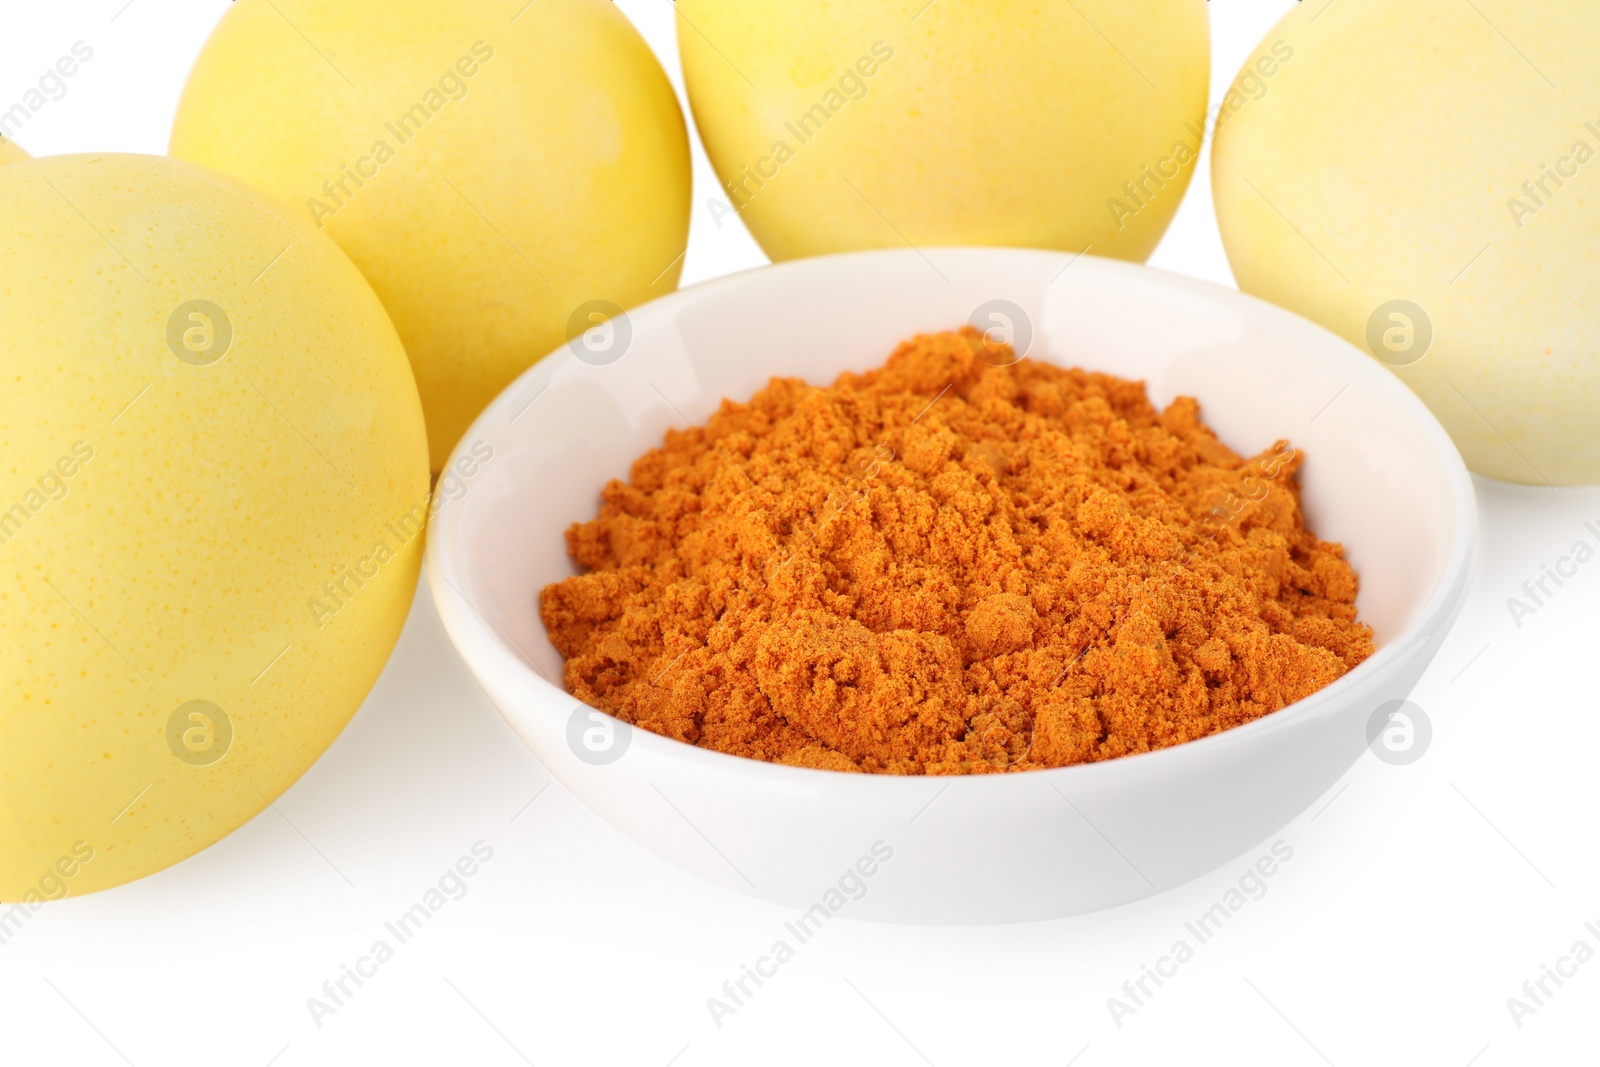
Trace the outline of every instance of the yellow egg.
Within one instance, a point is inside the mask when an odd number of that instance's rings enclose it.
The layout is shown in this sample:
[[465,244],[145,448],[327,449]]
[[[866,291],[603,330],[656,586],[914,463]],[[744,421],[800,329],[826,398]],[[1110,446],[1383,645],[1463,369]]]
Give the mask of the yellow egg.
[[737,213],[775,261],[860,248],[985,244],[1048,247],[1142,261],[1152,252],[1184,196],[1203,138],[1209,72],[1207,4],[1202,0],[1087,0],[1042,4],[974,4],[948,0],[677,0],[678,33],[689,95],[697,124],[724,188],[709,207],[718,224]]
[[336,240],[365,273],[393,318],[417,374],[435,471],[481,409],[522,370],[595,322],[590,313],[631,306],[676,288],[687,238],[690,176],[686,130],[674,92],[646,44],[609,0],[340,0],[241,0],[228,10],[200,55],[184,93],[171,140],[171,154],[234,174],[269,192]]
[[10,163],[29,158],[29,154],[13,141],[0,135],[0,166]]
[[364,699],[397,639],[415,589],[429,499],[426,442],[419,399],[400,342],[373,291],[339,248],[306,221],[232,178],[167,158],[106,155],[49,157],[0,168],[0,507],[0,902],[30,902],[122,884],[186,858],[239,826],[285,790],[325,749]]
[[1257,56],[1293,52],[1271,80],[1252,79],[1247,102],[1218,128],[1212,177],[1226,251],[1240,287],[1316,320],[1389,364],[1438,416],[1474,471],[1533,485],[1600,482],[1600,321],[1592,311],[1600,269],[1600,54],[1594,50],[1595,14],[1587,5],[1486,0],[1319,0],[1298,6],[1268,35]]

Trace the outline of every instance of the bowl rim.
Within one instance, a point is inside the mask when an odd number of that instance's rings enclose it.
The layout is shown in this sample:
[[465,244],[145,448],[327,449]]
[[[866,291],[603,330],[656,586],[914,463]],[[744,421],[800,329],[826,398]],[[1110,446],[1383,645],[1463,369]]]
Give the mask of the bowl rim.
[[[1209,301],[1235,305],[1321,335],[1360,364],[1361,370],[1413,412],[1447,471],[1452,508],[1450,554],[1435,584],[1409,624],[1361,664],[1307,697],[1249,722],[1179,744],[1110,759],[1021,772],[950,775],[906,775],[842,772],[763,761],[704,748],[630,725],[630,748],[658,763],[680,761],[703,777],[741,779],[768,789],[808,791],[819,788],[881,791],[910,788],[895,782],[937,782],[941,789],[1023,789],[1029,781],[1055,785],[1102,780],[1108,776],[1165,772],[1336,712],[1346,693],[1399,669],[1432,641],[1443,638],[1462,607],[1478,549],[1478,507],[1472,479],[1454,443],[1435,416],[1402,381],[1343,338],[1316,323],[1242,291],[1144,264],[1044,249],[991,246],[930,246],[923,248],[851,251],[751,267],[685,287],[628,310],[637,337],[640,322],[671,313],[676,304],[690,297],[698,300],[843,261],[926,260],[928,253],[984,259],[1035,258],[1176,289]],[[425,560],[434,602],[452,642],[475,677],[492,660],[499,675],[512,677],[543,705],[551,698],[599,711],[545,678],[476,608],[457,583],[462,571],[459,511],[446,503],[429,517]],[[444,469],[452,466],[468,442],[494,442],[500,435],[490,430],[542,389],[572,355],[565,344],[527,368],[485,408],[454,447]],[[508,721],[514,715],[491,701]]]

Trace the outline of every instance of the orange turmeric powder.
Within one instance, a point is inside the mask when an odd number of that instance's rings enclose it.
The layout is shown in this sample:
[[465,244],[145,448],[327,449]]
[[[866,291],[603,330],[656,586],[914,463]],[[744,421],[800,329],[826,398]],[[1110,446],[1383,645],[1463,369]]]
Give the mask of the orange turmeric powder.
[[1319,541],[1303,524],[1295,475],[1302,458],[1284,442],[1247,461],[1218,441],[1190,397],[1154,409],[1142,383],[1021,359],[970,328],[905,341],[879,370],[842,376],[829,388],[776,377],[747,404],[725,400],[706,426],[673,432],[603,491],[599,517],[568,529],[568,551],[585,572],[543,589],[540,611],[574,696],[643,729],[721,752],[804,767],[900,774],[987,773],[1069,765],[1158,749],[1225,730],[1278,710],[1332,682],[1373,653],[1372,631],[1356,619],[1357,579],[1337,544]]

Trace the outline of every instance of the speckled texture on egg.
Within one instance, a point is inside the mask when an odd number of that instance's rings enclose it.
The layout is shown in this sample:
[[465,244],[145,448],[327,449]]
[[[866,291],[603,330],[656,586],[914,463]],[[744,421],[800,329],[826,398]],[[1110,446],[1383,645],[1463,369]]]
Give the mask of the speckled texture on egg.
[[608,0],[359,0],[295,5],[292,25],[270,0],[240,0],[229,8],[196,63],[180,105],[171,141],[171,154],[236,175],[279,198],[293,214],[324,229],[365,273],[392,316],[414,366],[428,422],[433,470],[439,470],[471,422],[518,374],[571,338],[571,325],[592,326],[580,309],[593,300],[627,308],[676,289],[687,239],[691,174],[686,127],[673,90],[647,44]]
[[426,444],[417,392],[400,342],[369,285],[331,241],[234,179],[162,157],[64,156],[0,167],[0,384],[0,902],[75,894],[123,883],[190,856],[243,823],[289,786],[327,747],[362,701],[396,641],[416,586],[429,491]]

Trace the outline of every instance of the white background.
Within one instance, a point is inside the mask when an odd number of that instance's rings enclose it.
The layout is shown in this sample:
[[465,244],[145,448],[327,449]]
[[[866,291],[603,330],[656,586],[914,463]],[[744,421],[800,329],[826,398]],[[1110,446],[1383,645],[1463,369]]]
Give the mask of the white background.
[[[1600,491],[1531,489],[1480,480],[1484,553],[1468,610],[1413,698],[1433,719],[1433,747],[1414,765],[1392,768],[1369,755],[1282,835],[1294,859],[1137,1013],[1115,1026],[1106,1001],[1169,947],[1269,843],[1196,882],[1140,903],[1067,921],[984,928],[908,928],[835,920],[734,1016],[715,1027],[705,1001],[780,936],[789,911],[709,887],[632,844],[572,799],[513,737],[458,662],[423,586],[396,654],[366,704],[327,754],[267,812],[203,854],[130,886],[48,906],[0,950],[0,1063],[276,1065],[353,1063],[884,1064],[1444,1064],[1594,1063],[1600,960],[1583,967],[1539,1012],[1515,1027],[1505,1001],[1580,938],[1600,949],[1600,870],[1592,846],[1597,805],[1594,628],[1600,569],[1582,570],[1546,608],[1514,627],[1504,601],[1600,519]],[[0,24],[0,110],[17,101],[74,41],[88,41],[96,55],[17,139],[35,155],[99,149],[162,153],[184,77],[225,0],[96,0],[60,5],[7,0]],[[478,840],[494,850],[467,889],[319,1028],[306,1005]],[[1232,285],[1213,217],[1206,159],[1153,265]],[[705,204],[719,190],[696,142],[696,207],[685,284],[760,264],[764,257],[735,219],[717,227]],[[1224,0],[1213,4],[1213,100],[1289,4],[1286,0]],[[681,88],[670,0],[621,0],[628,13]]]

